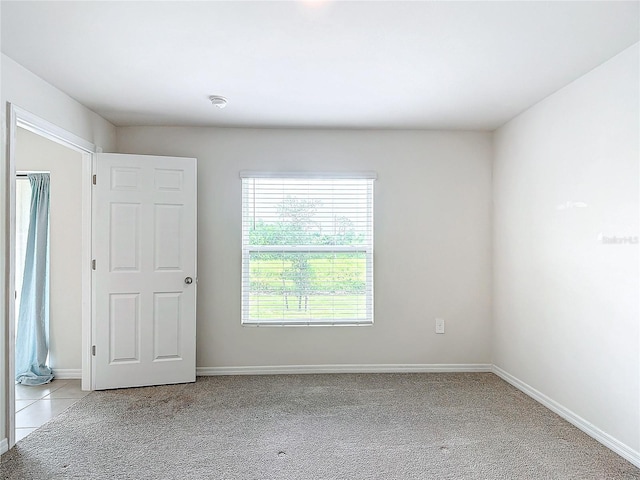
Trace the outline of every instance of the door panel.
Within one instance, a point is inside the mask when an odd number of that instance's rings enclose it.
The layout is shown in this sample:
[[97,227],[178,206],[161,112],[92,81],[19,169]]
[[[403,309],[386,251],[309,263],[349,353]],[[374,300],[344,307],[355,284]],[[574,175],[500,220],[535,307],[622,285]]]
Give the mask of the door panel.
[[182,270],[180,236],[173,234],[182,230],[182,211],[184,207],[181,205],[159,205],[155,204],[155,230],[154,234],[155,252],[155,271]]
[[124,363],[138,363],[140,360],[139,354],[140,309],[140,293],[133,293],[131,294],[110,294],[109,311],[109,360],[111,364]]
[[110,208],[110,234],[109,239],[110,261],[110,268],[111,272],[124,271],[129,271],[140,272],[140,204],[126,203],[111,203]]
[[96,185],[94,189],[94,256],[97,262],[94,277],[94,343],[96,350],[94,361],[95,388],[100,389],[187,382],[195,381],[195,315],[196,283],[185,283],[187,276],[196,279],[196,159],[114,154],[98,154],[96,165]]
[[166,360],[181,359],[181,340],[180,335],[182,330],[181,305],[182,292],[175,292],[171,293],[154,293],[154,360]]

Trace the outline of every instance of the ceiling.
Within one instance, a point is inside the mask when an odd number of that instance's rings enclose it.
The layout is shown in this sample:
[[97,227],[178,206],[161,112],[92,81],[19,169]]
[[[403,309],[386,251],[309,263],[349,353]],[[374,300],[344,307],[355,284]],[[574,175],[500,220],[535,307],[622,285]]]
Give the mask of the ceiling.
[[[41,2],[1,1],[1,52],[118,126],[155,125],[270,127],[446,129],[493,130],[528,107],[556,91],[639,40],[639,2],[591,1],[548,2],[358,1],[152,2],[49,1]],[[223,111],[212,106],[207,97],[213,94],[227,96],[229,103]]]

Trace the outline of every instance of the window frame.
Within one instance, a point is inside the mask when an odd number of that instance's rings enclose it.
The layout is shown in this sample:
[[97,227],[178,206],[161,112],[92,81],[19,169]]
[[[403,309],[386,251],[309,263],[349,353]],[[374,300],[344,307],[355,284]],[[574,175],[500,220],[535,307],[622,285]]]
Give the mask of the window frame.
[[[265,172],[241,171],[240,176],[242,183],[241,215],[242,233],[241,306],[241,326],[372,326],[374,321],[374,184],[378,174],[374,172],[325,173],[315,172]],[[245,202],[245,180],[262,178],[305,180],[339,180],[350,179],[368,181],[366,206],[367,208],[368,240],[367,244],[345,245],[250,245],[248,239],[248,233],[245,229],[246,210],[248,206]],[[317,253],[327,252],[346,253],[363,253],[365,258],[365,303],[366,313],[364,319],[351,318],[347,319],[325,318],[314,319],[302,318],[255,319],[249,318],[251,289],[247,287],[250,283],[250,257],[252,253],[261,253],[271,252],[294,253],[298,252]]]

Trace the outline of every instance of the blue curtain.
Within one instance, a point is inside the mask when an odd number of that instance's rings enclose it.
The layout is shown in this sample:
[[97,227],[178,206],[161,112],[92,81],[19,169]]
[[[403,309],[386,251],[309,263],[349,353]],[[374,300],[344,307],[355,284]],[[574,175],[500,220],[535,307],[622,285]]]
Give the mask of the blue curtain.
[[48,356],[49,310],[49,201],[50,181],[49,174],[28,174],[31,187],[31,198],[30,215],[23,282],[19,312],[16,340],[16,382],[28,385],[36,385],[48,383],[54,378],[50,368],[45,365]]

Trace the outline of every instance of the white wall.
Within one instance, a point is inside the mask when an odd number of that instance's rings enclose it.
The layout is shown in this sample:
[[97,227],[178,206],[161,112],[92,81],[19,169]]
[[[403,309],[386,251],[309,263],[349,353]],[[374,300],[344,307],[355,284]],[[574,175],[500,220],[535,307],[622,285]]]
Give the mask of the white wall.
[[116,128],[106,120],[28,70],[4,54],[1,54],[1,80],[2,118],[4,119],[7,101],[11,102],[28,111],[98,146],[104,147],[105,150],[114,148],[116,135]]
[[[488,363],[490,359],[491,259],[490,203],[492,146],[490,133],[395,131],[360,131],[131,127],[118,129],[118,152],[125,153],[189,156],[198,158],[198,208],[199,226],[197,366],[202,367],[349,364],[463,364]],[[244,327],[240,326],[241,190],[239,175],[240,170],[378,171],[375,191],[375,325],[371,327]],[[446,318],[446,335],[434,334],[434,317]]]
[[[598,240],[599,234],[638,236],[639,146],[638,45],[635,45],[512,120],[495,133],[494,190],[494,364],[570,410],[636,452],[640,452],[639,276],[638,245],[603,245]],[[586,207],[563,208],[568,202],[585,202]]]
[[82,167],[82,154],[23,129],[19,128],[17,134],[16,157],[16,170],[21,171],[49,171],[51,180],[50,193],[50,365],[54,371],[61,369],[71,369],[80,370],[82,366],[81,351],[81,334],[82,330],[81,313],[82,300],[81,295],[81,250],[82,190],[81,179]]
[[[10,102],[84,139],[108,150],[115,148],[116,129],[113,125],[29,71],[2,53],[0,57],[0,109],[2,145],[0,149],[0,179],[2,202],[0,210],[0,223],[2,231],[0,238],[0,269],[6,273],[6,211],[5,207],[7,178],[6,173],[6,103]],[[0,443],[6,435],[6,398],[7,394],[5,380],[10,374],[5,363],[6,334],[7,320],[5,291],[3,287],[0,291],[0,367],[3,380],[0,384]]]

